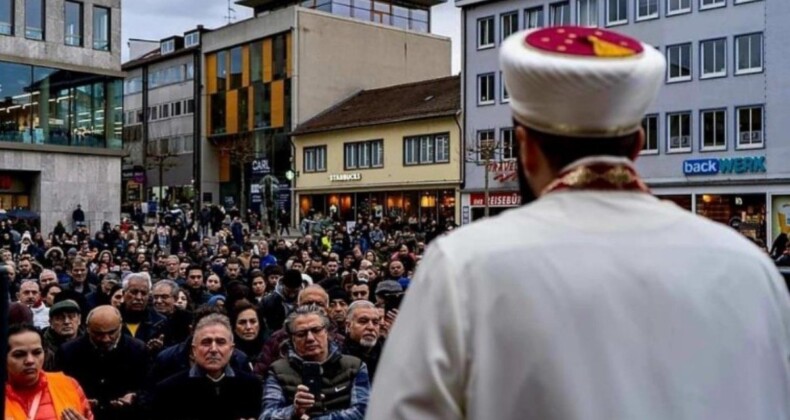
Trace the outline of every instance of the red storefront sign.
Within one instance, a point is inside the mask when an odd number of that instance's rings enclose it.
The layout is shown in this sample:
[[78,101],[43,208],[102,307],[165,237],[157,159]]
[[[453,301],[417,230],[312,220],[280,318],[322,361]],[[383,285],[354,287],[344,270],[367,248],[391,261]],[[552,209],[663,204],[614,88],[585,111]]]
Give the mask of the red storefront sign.
[[[515,207],[521,205],[521,195],[517,192],[489,192],[488,203],[489,207]],[[470,196],[470,205],[474,207],[481,207],[485,206],[485,193],[472,193]]]

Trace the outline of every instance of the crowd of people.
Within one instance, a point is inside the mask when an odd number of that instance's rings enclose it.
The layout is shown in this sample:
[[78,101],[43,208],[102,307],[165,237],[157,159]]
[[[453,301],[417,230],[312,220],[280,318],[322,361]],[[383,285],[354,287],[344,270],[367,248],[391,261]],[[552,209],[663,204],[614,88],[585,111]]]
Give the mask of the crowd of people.
[[125,419],[267,419],[302,418],[359,419],[364,416],[379,357],[405,291],[425,249],[426,233],[412,230],[409,225],[380,220],[359,222],[352,232],[345,225],[314,215],[310,230],[293,240],[248,229],[238,214],[228,214],[221,223],[201,223],[200,213],[167,218],[155,226],[141,229],[137,223],[126,220],[115,226],[106,223],[95,234],[82,222],[69,229],[60,222],[52,233],[43,235],[25,222],[0,221],[0,257],[8,272],[11,332],[9,336],[8,379],[6,390],[6,418]]

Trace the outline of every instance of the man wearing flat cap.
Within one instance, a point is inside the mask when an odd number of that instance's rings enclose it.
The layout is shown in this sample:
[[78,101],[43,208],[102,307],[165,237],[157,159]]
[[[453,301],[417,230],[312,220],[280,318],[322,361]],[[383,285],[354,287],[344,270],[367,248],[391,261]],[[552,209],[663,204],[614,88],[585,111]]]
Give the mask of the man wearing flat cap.
[[640,123],[664,79],[666,65],[663,56],[649,45],[608,30],[565,26],[518,32],[502,43],[501,68],[508,92],[515,125],[522,192],[536,197],[532,203],[458,230],[431,243],[406,296],[381,358],[367,418],[408,419],[790,419],[790,300],[782,278],[763,252],[730,228],[702,218],[653,197],[633,166],[645,138]]

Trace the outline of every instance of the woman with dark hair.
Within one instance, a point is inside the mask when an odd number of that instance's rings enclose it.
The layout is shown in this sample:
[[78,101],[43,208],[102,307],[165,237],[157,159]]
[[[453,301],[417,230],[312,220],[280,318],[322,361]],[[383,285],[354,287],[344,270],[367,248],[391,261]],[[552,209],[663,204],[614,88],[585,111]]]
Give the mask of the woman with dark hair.
[[233,327],[235,348],[238,349],[246,354],[250,363],[254,365],[262,349],[263,344],[268,335],[266,328],[259,318],[256,307],[247,300],[239,300],[231,307],[229,307],[230,311],[231,326]]
[[51,419],[90,420],[94,419],[88,400],[76,380],[59,372],[53,373],[43,371],[45,355],[41,333],[31,325],[12,325],[9,330],[8,340],[6,393],[4,418],[8,420],[38,420]]

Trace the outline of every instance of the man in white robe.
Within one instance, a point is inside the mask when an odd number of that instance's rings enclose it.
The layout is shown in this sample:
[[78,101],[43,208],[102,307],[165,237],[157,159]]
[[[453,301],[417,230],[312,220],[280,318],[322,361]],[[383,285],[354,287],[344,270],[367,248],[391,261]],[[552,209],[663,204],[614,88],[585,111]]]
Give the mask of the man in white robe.
[[367,415],[368,419],[498,419],[572,420],[579,419],[709,419],[790,419],[790,300],[784,282],[771,261],[757,247],[730,228],[702,218],[652,196],[632,166],[644,140],[640,122],[663,80],[666,62],[654,48],[605,29],[556,27],[517,33],[502,45],[502,67],[514,115],[523,193],[535,192],[536,202],[461,229],[432,243],[412,282],[382,356]]

